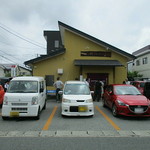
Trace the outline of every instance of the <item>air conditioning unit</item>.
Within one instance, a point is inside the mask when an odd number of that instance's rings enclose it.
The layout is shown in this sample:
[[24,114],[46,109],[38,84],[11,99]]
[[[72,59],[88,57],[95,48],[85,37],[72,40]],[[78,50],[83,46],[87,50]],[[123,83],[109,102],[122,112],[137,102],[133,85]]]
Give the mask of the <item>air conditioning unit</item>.
[[57,71],[58,74],[63,74],[63,69],[60,69],[60,67]]

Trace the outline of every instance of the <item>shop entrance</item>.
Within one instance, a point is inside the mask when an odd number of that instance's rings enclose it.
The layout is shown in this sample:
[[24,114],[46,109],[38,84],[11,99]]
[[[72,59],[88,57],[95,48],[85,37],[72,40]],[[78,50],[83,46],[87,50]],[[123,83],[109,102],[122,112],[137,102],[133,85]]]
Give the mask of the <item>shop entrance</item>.
[[87,73],[87,77],[89,80],[90,89],[93,90],[94,90],[94,87],[95,83],[98,79],[104,83],[104,85],[107,85],[108,83],[108,73]]

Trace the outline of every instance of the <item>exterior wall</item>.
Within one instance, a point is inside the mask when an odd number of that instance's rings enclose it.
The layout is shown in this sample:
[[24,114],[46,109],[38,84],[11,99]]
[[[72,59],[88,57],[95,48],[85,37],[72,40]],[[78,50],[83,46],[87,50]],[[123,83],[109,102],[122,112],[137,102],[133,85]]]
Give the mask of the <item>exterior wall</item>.
[[[133,71],[137,71],[144,76],[142,77],[145,78],[150,78],[150,53],[147,53],[143,55],[136,57],[138,58],[134,60]],[[144,58],[147,57],[147,64],[143,64],[143,58]],[[140,63],[138,66],[136,63],[137,59]]]
[[[126,57],[123,57],[123,56],[111,51],[112,50],[108,50],[101,46],[86,39],[82,37],[67,31],[65,31],[64,43],[66,50],[64,54],[50,58],[50,59],[45,60],[38,63],[34,64],[33,71],[33,75],[41,76],[45,77],[45,75],[54,75],[54,80],[55,82],[58,75],[63,82],[64,82],[68,80],[74,80],[75,78],[79,78],[80,74],[80,67],[74,65],[74,60],[76,59],[103,60],[116,60],[120,61],[123,65],[123,67],[114,67],[106,66],[108,67],[96,66],[83,66],[82,71],[83,78],[87,78],[87,73],[108,73],[109,76],[108,83],[121,83],[126,79],[127,75],[127,69],[126,71],[127,65],[127,61]],[[105,57],[85,56],[80,56],[80,51],[109,51],[113,54],[112,55],[111,57]],[[61,75],[60,76],[57,72],[58,68],[63,69],[63,74]],[[55,89],[52,87],[48,87],[48,89]]]
[[[96,68],[98,69],[93,69],[93,66],[89,67],[88,68],[88,72],[97,73],[108,73],[110,77],[109,79],[109,83],[122,83],[127,77],[127,58],[123,56],[111,51],[112,50],[108,50],[101,46],[86,39],[82,37],[77,36],[77,35],[70,32],[65,32],[65,46],[67,51],[66,52],[66,57],[70,58],[69,59],[68,61],[74,61],[74,59],[82,59],[99,60],[116,60],[120,61],[123,65],[123,67],[115,67],[114,72],[115,70],[115,79],[113,79],[113,75],[112,72],[113,68],[112,67],[110,72],[110,67],[103,67],[101,66]],[[96,57],[80,56],[80,51],[109,51],[112,53],[111,57]],[[83,77],[86,78],[86,71],[84,71],[84,66],[83,68]]]

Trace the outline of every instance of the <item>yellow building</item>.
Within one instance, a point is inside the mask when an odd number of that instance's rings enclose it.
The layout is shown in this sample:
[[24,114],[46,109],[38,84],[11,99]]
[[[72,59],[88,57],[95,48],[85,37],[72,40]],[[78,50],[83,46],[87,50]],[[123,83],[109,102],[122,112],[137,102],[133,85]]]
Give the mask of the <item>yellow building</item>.
[[127,77],[127,62],[135,58],[136,57],[132,55],[111,45],[93,37],[76,29],[61,22],[58,22],[59,27],[59,31],[44,31],[44,36],[47,41],[47,55],[43,55],[39,57],[25,62],[25,64],[31,66],[33,69],[33,76],[43,76],[46,78],[47,84],[48,89],[53,90],[53,82],[55,82],[58,75],[63,82],[69,80],[75,80],[75,78],[82,80],[88,79],[92,88],[96,80],[98,79],[102,80],[105,84],[109,84],[113,83],[118,84],[122,83]]

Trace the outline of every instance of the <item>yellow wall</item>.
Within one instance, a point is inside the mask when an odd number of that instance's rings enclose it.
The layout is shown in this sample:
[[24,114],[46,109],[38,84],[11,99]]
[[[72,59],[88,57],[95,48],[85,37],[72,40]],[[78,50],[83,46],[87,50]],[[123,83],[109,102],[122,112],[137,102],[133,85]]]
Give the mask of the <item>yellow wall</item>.
[[[65,34],[65,46],[67,50],[67,54],[66,55],[70,60],[67,61],[74,61],[74,59],[82,59],[99,60],[118,60],[124,66],[122,67],[116,67],[115,70],[115,82],[113,79],[113,72],[112,74],[113,68],[111,67],[103,67],[99,66],[99,67],[93,69],[93,66],[87,68],[87,70],[88,71],[84,70],[85,67],[83,67],[83,74],[84,78],[86,78],[86,73],[90,73],[88,72],[95,73],[108,73],[109,75],[109,83],[121,83],[126,79],[127,75],[127,69],[126,71],[127,61],[128,61],[127,58],[114,52],[103,47],[84,38],[72,33],[68,31],[66,31]],[[98,57],[84,56],[80,56],[80,52],[82,51],[107,51],[111,52],[111,57]]]
[[[62,81],[64,82],[68,80],[73,80],[77,77],[79,78],[80,67],[74,65],[74,60],[77,59],[81,59],[100,60],[116,60],[120,61],[123,65],[123,67],[118,67],[112,68],[114,67],[91,66],[85,67],[87,66],[83,66],[83,77],[86,78],[88,72],[89,73],[108,73],[109,75],[109,83],[122,83],[125,79],[127,75],[126,65],[127,59],[127,58],[103,47],[84,38],[68,31],[65,31],[64,39],[66,51],[65,53],[48,59],[35,64],[34,63],[33,75],[41,76],[45,77],[45,75],[54,75],[55,77],[55,81],[58,76],[60,76]],[[111,57],[100,57],[80,56],[80,51],[109,51],[112,53]],[[59,75],[57,74],[57,70],[58,68],[62,68],[64,73],[62,74],[64,75]],[[52,88],[53,87],[49,88],[52,89]]]

